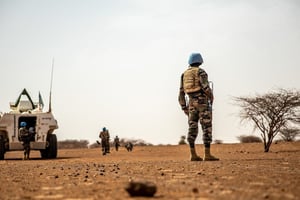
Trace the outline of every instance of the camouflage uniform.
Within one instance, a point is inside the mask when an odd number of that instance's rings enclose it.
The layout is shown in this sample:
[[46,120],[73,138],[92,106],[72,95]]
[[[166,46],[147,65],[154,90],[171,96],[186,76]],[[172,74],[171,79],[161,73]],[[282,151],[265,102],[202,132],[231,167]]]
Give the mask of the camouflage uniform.
[[104,156],[106,153],[110,153],[110,146],[109,141],[110,137],[109,133],[107,129],[103,128],[103,131],[100,132],[99,137],[101,140],[102,150]]
[[203,69],[199,68],[199,74],[201,87],[202,89],[198,92],[188,94],[189,100],[187,108],[186,103],[185,94],[183,86],[183,79],[184,73],[182,74],[181,79],[179,98],[179,102],[183,110],[188,113],[188,125],[189,123],[188,140],[189,144],[193,146],[197,137],[198,133],[198,124],[199,120],[202,127],[203,135],[202,140],[203,138],[203,143],[209,145],[212,141],[212,113],[210,108],[209,110],[209,99],[206,95],[212,96],[212,93],[209,84],[206,72]]
[[120,145],[119,137],[117,135],[114,140],[114,143],[116,151],[118,151],[118,149]]
[[24,148],[24,159],[29,159],[30,151],[30,143],[31,137],[32,137],[30,133],[26,127],[21,127],[19,130],[19,140],[23,142],[22,143]]
[[[208,77],[207,73],[203,69],[198,66],[202,64],[202,62],[195,65],[191,65],[181,76],[180,88],[178,100],[180,105],[182,109],[188,117],[188,122],[189,126],[188,135],[187,139],[189,143],[192,157],[191,158],[192,161],[198,161],[203,160],[195,153],[195,141],[198,135],[198,122],[200,122],[202,129],[203,135],[202,137],[205,148],[205,154],[206,160],[216,160],[218,159],[210,155],[210,145],[212,141],[212,112],[211,105],[214,99],[212,91],[209,85]],[[188,104],[187,106],[186,95],[188,96]],[[202,58],[201,56],[201,62]]]

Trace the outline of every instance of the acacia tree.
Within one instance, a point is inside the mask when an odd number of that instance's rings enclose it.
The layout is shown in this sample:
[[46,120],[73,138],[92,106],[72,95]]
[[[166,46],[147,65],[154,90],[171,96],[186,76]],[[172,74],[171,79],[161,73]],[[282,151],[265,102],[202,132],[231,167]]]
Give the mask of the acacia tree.
[[268,93],[263,95],[257,95],[253,97],[234,97],[236,104],[241,107],[240,116],[242,121],[249,121],[253,122],[254,129],[258,129],[261,131],[261,135],[264,145],[264,151],[268,152],[274,138],[283,128],[287,128],[290,124],[299,125],[300,123],[300,91],[294,90],[278,89],[277,91]]

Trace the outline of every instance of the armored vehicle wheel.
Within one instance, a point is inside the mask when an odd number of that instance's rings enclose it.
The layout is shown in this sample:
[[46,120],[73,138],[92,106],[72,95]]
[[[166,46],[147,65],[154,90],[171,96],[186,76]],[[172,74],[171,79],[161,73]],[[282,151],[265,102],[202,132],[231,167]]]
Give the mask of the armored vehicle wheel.
[[4,139],[1,135],[0,138],[0,160],[4,160],[5,148],[4,143]]
[[42,159],[43,158],[56,158],[57,156],[57,138],[55,134],[49,134],[47,140],[49,144],[47,148],[43,150],[40,151]]

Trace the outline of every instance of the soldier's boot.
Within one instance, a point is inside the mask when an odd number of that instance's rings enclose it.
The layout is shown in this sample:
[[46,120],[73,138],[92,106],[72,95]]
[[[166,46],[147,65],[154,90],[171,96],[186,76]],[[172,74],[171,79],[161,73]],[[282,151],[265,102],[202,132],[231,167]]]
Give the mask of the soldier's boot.
[[102,147],[102,155],[106,155],[106,152],[104,147]]
[[110,153],[110,146],[109,144],[106,148],[106,153]]
[[202,161],[203,159],[199,156],[197,154],[195,148],[190,148],[191,156],[191,161]]
[[28,151],[27,154],[27,158],[29,161],[30,157],[30,151]]
[[216,157],[215,158],[212,154],[211,156],[210,149],[209,147],[205,147],[204,160],[205,161],[217,161],[220,159]]

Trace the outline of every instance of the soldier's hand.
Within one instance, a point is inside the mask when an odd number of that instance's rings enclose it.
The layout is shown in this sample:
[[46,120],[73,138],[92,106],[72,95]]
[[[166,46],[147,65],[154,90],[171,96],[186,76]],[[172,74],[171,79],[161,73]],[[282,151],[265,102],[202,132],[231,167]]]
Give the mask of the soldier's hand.
[[187,108],[183,110],[186,115],[187,115],[188,117],[189,113]]

